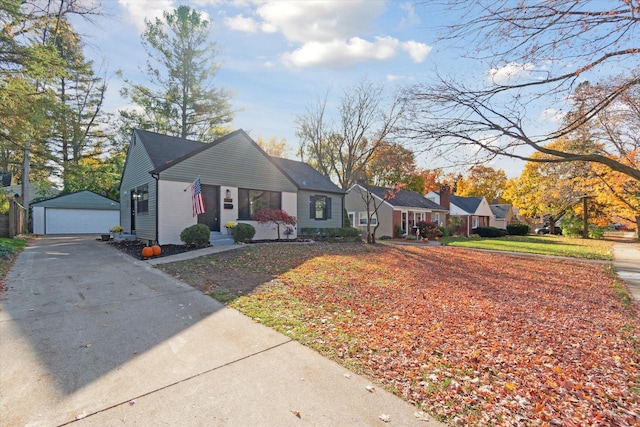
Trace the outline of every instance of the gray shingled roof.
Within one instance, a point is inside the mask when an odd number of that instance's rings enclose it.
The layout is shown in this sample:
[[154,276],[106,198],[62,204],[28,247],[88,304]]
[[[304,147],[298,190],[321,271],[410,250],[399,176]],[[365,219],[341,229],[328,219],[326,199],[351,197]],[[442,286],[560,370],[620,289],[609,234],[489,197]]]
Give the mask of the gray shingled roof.
[[155,168],[156,169],[174,160],[191,153],[207,145],[207,144],[197,141],[180,138],[156,133],[139,129],[133,130],[138,136],[140,140],[143,144]]
[[345,192],[336,185],[328,178],[306,163],[298,161],[275,157],[271,157],[274,163],[280,167],[294,182],[300,190],[320,191],[324,192],[344,194]]
[[472,214],[476,212],[481,203],[483,198],[482,196],[468,197],[464,197],[452,195],[450,197],[450,202],[462,209],[470,214]]
[[82,190],[77,192],[62,195],[30,204],[33,207],[60,208],[75,209],[120,210],[120,203],[88,190]]
[[[393,206],[402,207],[420,208],[444,211],[448,210],[440,205],[424,197],[417,192],[406,190],[399,190],[393,196],[385,201]],[[372,186],[367,186],[367,188],[375,195],[383,199],[392,189],[384,187]]]
[[511,205],[507,204],[493,204],[495,205],[490,205],[491,210],[496,219],[506,219],[507,217],[508,212]]

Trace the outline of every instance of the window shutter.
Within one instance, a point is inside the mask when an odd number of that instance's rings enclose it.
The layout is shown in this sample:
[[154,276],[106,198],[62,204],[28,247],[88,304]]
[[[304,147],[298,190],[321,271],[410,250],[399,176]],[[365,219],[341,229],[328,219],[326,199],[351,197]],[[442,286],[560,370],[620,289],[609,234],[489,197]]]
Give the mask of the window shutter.
[[310,211],[310,219],[315,219],[315,196],[310,196],[310,205],[309,203]]
[[330,197],[326,197],[326,201],[325,205],[326,213],[325,218],[327,219],[331,219],[332,217],[332,208],[331,199]]

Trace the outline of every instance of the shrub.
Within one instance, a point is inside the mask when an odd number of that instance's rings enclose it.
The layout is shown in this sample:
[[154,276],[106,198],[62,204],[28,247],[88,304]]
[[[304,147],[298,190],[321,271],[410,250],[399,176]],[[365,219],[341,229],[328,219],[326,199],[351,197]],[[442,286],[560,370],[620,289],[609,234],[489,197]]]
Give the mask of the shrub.
[[343,208],[344,226],[350,228],[348,227],[352,227],[352,225],[347,211],[346,208]]
[[396,224],[394,227],[394,237],[401,237],[403,234],[402,226],[400,224]]
[[235,242],[240,243],[248,241],[252,239],[255,235],[256,230],[251,224],[239,223],[232,229],[232,234]]
[[305,238],[311,238],[315,240],[326,241],[332,241],[336,240],[345,241],[359,241],[362,239],[361,232],[358,228],[351,227],[337,228],[312,228],[306,227],[304,228],[300,228],[298,236]]
[[443,237],[449,237],[453,235],[453,232],[446,227],[444,226],[440,226],[438,227]]
[[[562,230],[562,234],[566,236],[573,237],[577,237],[582,235],[583,227],[583,221],[580,217],[573,215],[566,215],[559,223],[559,225]],[[558,225],[556,223],[556,228]]]
[[592,238],[597,239],[601,239],[604,237],[604,233],[606,229],[605,227],[593,226],[589,226],[589,237]]
[[477,234],[481,237],[487,237],[491,238],[496,237],[501,237],[506,235],[506,231],[495,227],[479,227],[475,229],[474,228],[475,234]]
[[419,230],[421,237],[428,239],[433,239],[436,237],[442,237],[443,234],[435,222],[420,221],[415,224]]
[[506,229],[508,234],[511,235],[526,235],[530,233],[530,226],[526,224],[518,223],[514,223],[516,224],[509,224]]
[[208,226],[204,224],[197,224],[187,228],[182,231],[180,235],[180,239],[188,245],[202,246],[206,246],[209,242],[210,238],[210,230]]
[[11,247],[0,245],[0,258],[4,259],[8,259],[10,256],[14,251]]
[[391,240],[392,238],[393,237],[386,235],[384,235],[380,237],[379,236],[378,240]]

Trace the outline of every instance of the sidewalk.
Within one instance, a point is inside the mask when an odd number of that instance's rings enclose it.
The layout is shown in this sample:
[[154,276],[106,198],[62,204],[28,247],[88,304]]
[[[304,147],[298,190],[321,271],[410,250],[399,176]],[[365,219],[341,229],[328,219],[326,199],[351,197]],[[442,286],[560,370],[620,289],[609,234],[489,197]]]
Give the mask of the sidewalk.
[[613,245],[614,259],[613,264],[617,274],[626,284],[632,296],[636,301],[640,301],[640,243],[636,242],[616,243]]
[[20,254],[6,279],[7,288],[0,305],[0,426],[233,426],[384,426],[381,416],[388,417],[392,426],[443,426],[432,418],[428,424],[415,415],[415,407],[284,335],[264,326],[152,267],[90,237],[68,236],[37,238]]

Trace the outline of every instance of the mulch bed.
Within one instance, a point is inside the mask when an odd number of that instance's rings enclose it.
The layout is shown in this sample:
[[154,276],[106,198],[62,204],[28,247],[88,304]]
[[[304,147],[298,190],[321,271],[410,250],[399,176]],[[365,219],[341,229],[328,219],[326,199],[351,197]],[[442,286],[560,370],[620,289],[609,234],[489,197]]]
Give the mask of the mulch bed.
[[[141,254],[143,248],[148,245],[140,240],[123,240],[121,241],[109,241],[108,243],[117,249],[137,259],[145,259]],[[204,248],[199,246],[185,245],[167,244],[165,245],[161,245],[161,253],[158,257],[165,257]],[[297,238],[299,239],[262,240],[254,240],[247,242],[247,244],[270,243],[290,243],[313,242],[308,239]]]
[[[147,245],[139,240],[125,240],[121,241],[110,241],[108,244],[121,251],[137,259],[145,259],[142,255],[142,249]],[[167,244],[169,245],[160,245],[162,250],[159,257],[164,257],[178,254],[195,250],[202,249],[202,247],[183,245]]]

